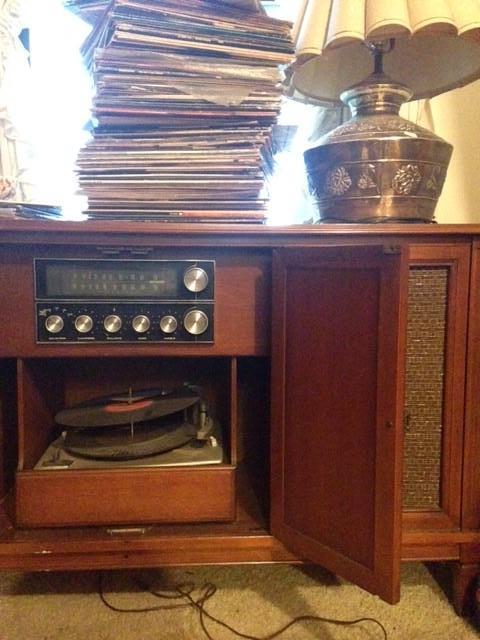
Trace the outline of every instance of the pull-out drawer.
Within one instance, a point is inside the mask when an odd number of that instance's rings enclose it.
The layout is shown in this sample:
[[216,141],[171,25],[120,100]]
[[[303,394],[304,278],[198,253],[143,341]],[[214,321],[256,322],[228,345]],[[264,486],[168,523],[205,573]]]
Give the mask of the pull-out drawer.
[[30,471],[18,472],[16,480],[15,519],[18,527],[124,524],[146,523],[228,521],[235,518],[234,466],[223,466],[214,468],[168,469],[163,468],[147,469]]

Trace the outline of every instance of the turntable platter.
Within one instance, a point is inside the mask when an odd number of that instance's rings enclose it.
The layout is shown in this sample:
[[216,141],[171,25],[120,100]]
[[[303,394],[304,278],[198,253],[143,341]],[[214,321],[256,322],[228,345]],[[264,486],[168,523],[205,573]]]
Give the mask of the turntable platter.
[[185,422],[167,424],[149,425],[136,424],[133,433],[129,427],[117,427],[103,429],[99,431],[95,429],[78,429],[66,431],[64,445],[65,450],[75,455],[89,458],[109,460],[124,460],[140,458],[165,452],[182,446],[193,440],[196,434],[196,430],[193,425]]

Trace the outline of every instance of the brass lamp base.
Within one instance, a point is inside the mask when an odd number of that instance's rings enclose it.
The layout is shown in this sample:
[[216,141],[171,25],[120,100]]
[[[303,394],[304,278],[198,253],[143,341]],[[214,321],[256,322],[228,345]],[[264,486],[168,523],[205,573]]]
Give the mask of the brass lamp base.
[[401,104],[412,96],[405,86],[392,81],[382,73],[374,73],[365,81],[346,91],[340,98],[350,106],[353,117],[324,136],[317,145],[304,153],[310,192],[317,206],[317,222],[432,222],[437,201],[442,189],[453,148],[450,144],[431,132],[398,115]]

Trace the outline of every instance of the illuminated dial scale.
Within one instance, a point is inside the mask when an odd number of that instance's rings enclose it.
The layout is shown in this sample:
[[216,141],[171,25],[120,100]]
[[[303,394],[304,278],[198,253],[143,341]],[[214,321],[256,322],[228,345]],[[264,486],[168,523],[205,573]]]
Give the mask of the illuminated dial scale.
[[[147,270],[119,269],[104,272],[65,266],[66,276],[61,280],[62,273],[54,272],[52,289],[54,295],[59,292],[66,296],[80,295],[91,299],[80,304],[68,300],[64,302],[57,300],[53,305],[46,302],[37,302],[37,341],[42,342],[108,342],[112,341],[133,342],[149,341],[147,342],[178,341],[182,342],[213,341],[213,300],[199,300],[199,295],[209,287],[210,278],[207,270],[197,265],[183,266],[182,286],[188,294],[179,294],[183,298],[190,296],[187,300],[162,301],[136,300],[146,293],[153,297],[158,289],[165,295],[170,295],[172,287],[169,266],[163,268],[161,263],[156,273],[154,264]],[[105,288],[108,298],[114,297],[114,293],[119,290],[123,298],[114,302],[100,299],[105,293]],[[168,277],[162,277],[162,268]]]

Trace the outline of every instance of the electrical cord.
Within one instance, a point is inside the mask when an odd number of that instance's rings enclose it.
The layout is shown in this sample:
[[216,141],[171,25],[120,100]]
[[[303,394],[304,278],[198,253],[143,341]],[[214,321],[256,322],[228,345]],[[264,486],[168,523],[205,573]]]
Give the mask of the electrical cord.
[[[198,590],[193,583],[180,584],[167,591],[155,591],[145,584],[137,580],[137,586],[157,598],[168,600],[184,600],[178,603],[136,608],[124,608],[111,604],[106,598],[105,594],[103,572],[99,573],[98,595],[106,607],[116,612],[127,613],[142,613],[169,609],[192,608],[198,612],[200,625],[207,639],[215,640],[206,627],[206,618],[245,640],[273,640],[277,638],[295,624],[314,621],[340,626],[352,626],[367,622],[373,623],[379,627],[383,635],[383,640],[388,640],[387,631],[381,622],[371,617],[366,617],[350,620],[343,620],[313,615],[302,615],[296,617],[275,631],[265,636],[255,636],[242,633],[225,622],[206,611],[205,604],[217,592],[217,587],[211,583],[206,583]],[[198,597],[194,597],[196,589],[199,593]]]

